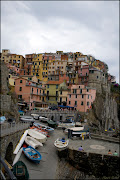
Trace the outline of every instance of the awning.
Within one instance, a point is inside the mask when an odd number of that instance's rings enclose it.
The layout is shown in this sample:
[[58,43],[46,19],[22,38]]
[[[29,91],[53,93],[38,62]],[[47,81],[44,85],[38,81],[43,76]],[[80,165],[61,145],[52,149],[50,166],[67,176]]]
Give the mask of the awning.
[[75,108],[73,107],[67,106],[59,105],[59,107],[64,108]]

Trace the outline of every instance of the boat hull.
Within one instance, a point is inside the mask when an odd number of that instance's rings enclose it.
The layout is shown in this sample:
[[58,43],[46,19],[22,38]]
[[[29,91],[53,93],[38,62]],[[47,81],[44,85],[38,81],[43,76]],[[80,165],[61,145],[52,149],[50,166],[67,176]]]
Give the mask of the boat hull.
[[57,139],[54,143],[55,148],[56,147],[58,151],[62,151],[66,149],[68,146],[69,140],[67,140],[64,142],[63,142],[59,139]]
[[44,143],[46,142],[47,138],[47,137],[39,132],[38,132],[33,129],[28,129],[28,134],[39,141],[39,142]]
[[42,146],[44,145],[32,137],[28,136],[26,136],[25,141],[26,145],[27,143],[28,145],[33,147],[34,149],[38,147],[38,146]]
[[36,163],[40,163],[40,161],[42,158],[41,154],[35,149],[33,147],[29,146],[27,148],[23,148],[23,153],[24,151],[25,156],[33,162]]

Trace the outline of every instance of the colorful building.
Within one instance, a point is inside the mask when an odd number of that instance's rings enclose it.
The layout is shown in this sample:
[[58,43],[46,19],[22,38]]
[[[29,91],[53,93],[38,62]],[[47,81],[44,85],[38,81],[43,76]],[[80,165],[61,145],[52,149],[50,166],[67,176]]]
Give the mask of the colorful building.
[[42,54],[34,54],[33,58],[33,62],[31,70],[31,75],[35,75],[38,79],[38,81],[42,81]]
[[69,89],[68,88],[66,80],[65,80],[60,84],[58,90],[59,88],[58,95],[58,105],[62,105],[66,106],[67,104],[67,97]]
[[87,112],[87,110],[89,110],[92,106],[93,101],[95,100],[96,94],[96,89],[93,89],[89,87],[85,87],[84,85],[72,85],[71,87],[71,91],[68,93],[67,98],[67,105],[70,106],[71,106],[77,109],[78,111],[83,112]]
[[46,99],[49,104],[57,104],[59,97],[59,85],[62,83],[59,81],[48,81],[46,84]]
[[25,58],[21,55],[14,54],[10,54],[9,58],[10,58],[9,62],[14,66],[15,66],[21,69],[24,68],[25,60]]
[[33,81],[25,79],[25,78],[20,77],[15,80],[15,91],[17,95],[19,100],[24,102],[24,100],[27,104],[30,110],[36,107],[39,107],[44,108],[48,107],[47,103],[46,102],[45,85],[44,87],[42,84],[39,84]]
[[9,63],[10,61],[10,50],[6,49],[3,49],[1,55],[1,60],[6,63]]

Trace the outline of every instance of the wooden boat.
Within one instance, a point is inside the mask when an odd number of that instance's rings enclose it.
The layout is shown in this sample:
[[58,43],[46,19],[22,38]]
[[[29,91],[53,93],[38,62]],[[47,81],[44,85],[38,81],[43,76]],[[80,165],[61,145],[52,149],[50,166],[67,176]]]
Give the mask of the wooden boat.
[[33,117],[29,116],[21,116],[20,119],[21,121],[26,122],[35,122],[35,118],[34,120]]
[[27,143],[28,145],[33,147],[34,148],[39,147],[37,146],[42,146],[44,145],[32,137],[30,136],[26,136],[25,141],[26,145]]
[[34,130],[39,132],[46,136],[48,136],[48,132],[41,128],[40,128],[33,126],[31,127],[30,128],[30,129],[34,129]]
[[68,138],[66,141],[65,138],[60,139],[59,137],[54,143],[54,144],[57,149],[57,150],[61,151],[66,149],[68,145],[69,141]]
[[13,162],[12,166],[14,166],[15,162],[16,164],[19,159],[22,153],[23,148],[21,148],[16,155]]
[[28,129],[28,134],[39,141],[39,142],[44,143],[46,142],[47,138],[46,136],[41,133],[36,131],[33,129]]
[[54,128],[47,126],[46,126],[42,124],[36,123],[34,123],[34,126],[43,130],[47,131],[48,133],[52,133],[54,130]]
[[47,122],[50,127],[56,128],[58,125],[58,123],[52,120],[48,120]]
[[25,179],[25,180],[29,179],[29,174],[26,166],[22,161],[18,161],[13,167],[13,171],[14,175],[17,177],[17,180],[21,180]]
[[22,135],[19,141],[19,142],[16,147],[13,153],[13,154],[17,154],[22,145],[24,141],[26,136],[27,136],[28,130],[25,130],[24,134]]
[[26,147],[28,148],[23,148],[23,151],[27,158],[31,160],[36,163],[39,163],[42,158],[41,154],[35,149],[31,146]]

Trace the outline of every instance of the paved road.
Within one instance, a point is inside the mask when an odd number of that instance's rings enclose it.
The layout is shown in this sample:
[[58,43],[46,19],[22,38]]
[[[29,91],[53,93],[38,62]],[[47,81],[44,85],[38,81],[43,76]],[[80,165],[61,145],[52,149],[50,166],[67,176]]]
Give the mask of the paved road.
[[[56,148],[54,146],[54,141],[59,137],[66,137],[67,139],[67,135],[64,134],[62,130],[57,130],[57,129],[53,132],[52,136],[47,139],[47,141],[43,147],[39,147],[38,150],[41,153],[42,157],[40,164],[36,164],[30,161],[26,158],[24,154],[21,155],[20,160],[22,160],[26,165],[28,169],[30,177],[30,179],[55,179],[56,175],[56,172],[58,164],[58,157],[56,152]],[[98,153],[107,154],[107,153],[109,149],[113,152],[116,150],[118,153],[119,151],[119,144],[115,143],[105,142],[107,141],[102,141],[94,139],[86,139],[83,141],[79,139],[77,140],[72,140],[70,139],[69,143],[69,147],[74,149],[78,149],[82,144],[84,150],[87,152],[93,152]],[[99,150],[97,145],[101,146],[102,148],[100,149]],[[91,145],[95,145],[91,148],[90,147]],[[93,149],[93,148],[97,148],[98,149]]]

